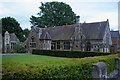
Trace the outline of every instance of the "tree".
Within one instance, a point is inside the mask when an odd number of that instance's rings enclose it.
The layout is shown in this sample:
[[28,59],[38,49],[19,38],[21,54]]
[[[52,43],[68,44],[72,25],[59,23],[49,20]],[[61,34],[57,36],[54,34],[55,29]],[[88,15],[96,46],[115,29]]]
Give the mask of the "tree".
[[26,28],[26,29],[23,30],[23,35],[26,40],[29,34],[30,30]]
[[1,19],[2,21],[2,34],[4,37],[4,33],[7,31],[10,33],[15,33],[18,38],[20,41],[24,41],[24,38],[22,34],[23,31],[22,28],[21,29],[19,22],[18,24],[18,20],[17,22],[14,18],[10,17],[6,17]]
[[27,49],[25,48],[26,47],[21,44],[16,44],[15,47],[15,51],[13,52],[20,53],[26,53],[27,51]]
[[72,24],[76,23],[76,15],[72,10],[72,9],[68,4],[61,2],[47,2],[45,3],[41,3],[41,6],[38,8],[40,8],[40,12],[38,13],[39,17],[31,16],[30,21],[31,22],[33,26],[42,27],[47,27],[60,26],[68,24]]

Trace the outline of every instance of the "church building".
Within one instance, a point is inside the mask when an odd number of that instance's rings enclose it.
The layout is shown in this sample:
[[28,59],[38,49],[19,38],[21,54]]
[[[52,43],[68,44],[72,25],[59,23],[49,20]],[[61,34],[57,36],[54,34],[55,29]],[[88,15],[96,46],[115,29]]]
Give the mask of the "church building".
[[55,50],[72,50],[87,51],[91,51],[106,52],[110,52],[110,46],[112,45],[111,34],[110,35],[109,21],[107,20],[105,21],[89,23],[81,23],[69,25],[58,26],[45,28],[33,27],[31,27],[31,30],[27,39],[24,43],[24,44],[27,48],[30,53],[33,49],[38,49]]

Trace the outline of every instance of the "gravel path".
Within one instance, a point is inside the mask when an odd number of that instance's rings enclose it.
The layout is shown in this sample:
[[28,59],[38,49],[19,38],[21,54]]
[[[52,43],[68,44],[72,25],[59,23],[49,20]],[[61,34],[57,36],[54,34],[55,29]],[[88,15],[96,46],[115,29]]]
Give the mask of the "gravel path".
[[14,54],[0,54],[1,55],[20,55],[29,54],[33,54],[31,53],[16,53]]

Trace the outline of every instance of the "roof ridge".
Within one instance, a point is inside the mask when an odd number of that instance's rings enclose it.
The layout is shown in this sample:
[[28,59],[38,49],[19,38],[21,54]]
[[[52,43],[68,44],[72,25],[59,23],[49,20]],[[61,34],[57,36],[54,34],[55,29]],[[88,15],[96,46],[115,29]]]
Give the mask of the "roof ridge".
[[[68,27],[74,25],[79,25],[77,24],[72,24],[68,25],[58,26],[52,27],[42,28],[40,29],[46,29],[59,27]],[[39,28],[41,27],[33,27],[35,28]]]
[[71,24],[69,25],[65,25],[61,26],[49,27],[47,28],[51,28],[62,27],[68,27],[74,25],[79,25],[77,24]]
[[106,21],[100,21],[98,22],[91,22],[85,23],[87,22],[84,23],[80,23],[83,24],[92,24],[97,23],[108,22]]

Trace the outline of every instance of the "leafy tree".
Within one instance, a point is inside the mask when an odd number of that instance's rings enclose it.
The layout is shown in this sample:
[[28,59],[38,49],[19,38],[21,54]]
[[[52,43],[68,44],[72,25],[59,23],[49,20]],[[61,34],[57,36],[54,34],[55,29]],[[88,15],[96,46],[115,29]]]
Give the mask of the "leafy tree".
[[23,30],[23,35],[26,40],[29,34],[30,30],[26,28],[26,29]]
[[15,48],[15,52],[20,53],[26,53],[27,51],[27,49],[25,48],[26,47],[21,44],[16,44]]
[[25,40],[22,34],[23,31],[21,27],[20,26],[20,25],[14,18],[10,17],[6,17],[1,19],[2,21],[2,34],[4,37],[4,33],[7,31],[10,33],[15,33],[18,38],[20,41],[24,41]]
[[38,13],[39,17],[31,16],[30,21],[31,22],[33,26],[43,27],[47,27],[60,26],[68,24],[72,24],[76,23],[76,15],[72,10],[72,9],[68,4],[61,2],[47,2],[45,3],[41,3],[41,4],[40,8],[39,6],[40,12]]

